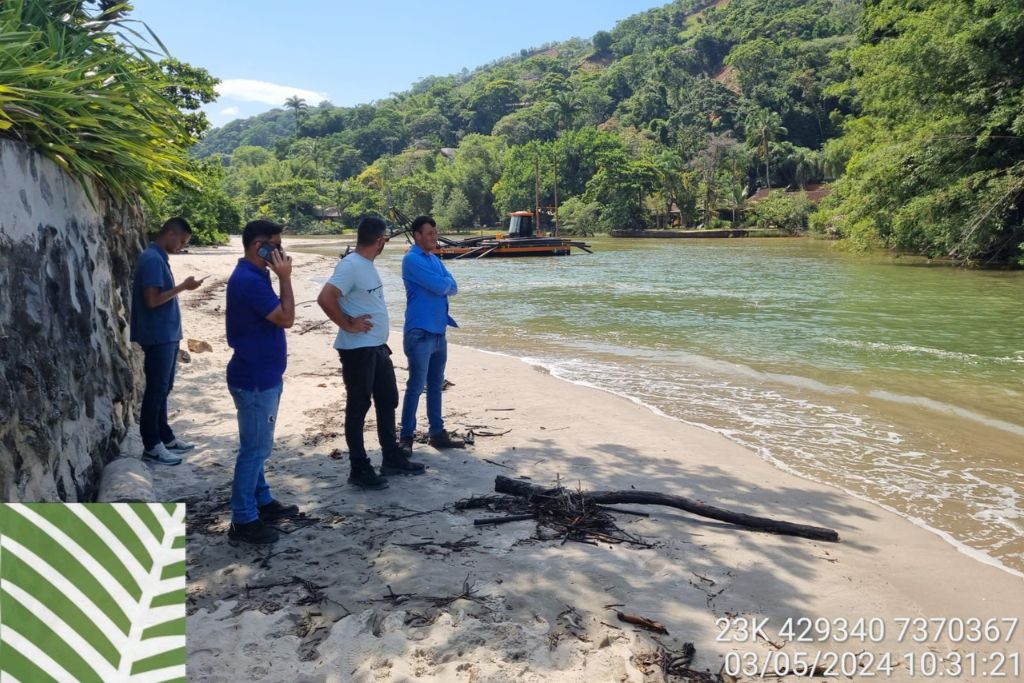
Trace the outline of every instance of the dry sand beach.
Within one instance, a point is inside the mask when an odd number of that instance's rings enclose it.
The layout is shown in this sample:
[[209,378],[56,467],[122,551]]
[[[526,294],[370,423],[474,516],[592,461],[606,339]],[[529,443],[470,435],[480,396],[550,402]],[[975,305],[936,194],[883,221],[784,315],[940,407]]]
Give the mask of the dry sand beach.
[[[971,558],[927,530],[841,491],[788,475],[717,434],[662,417],[621,397],[558,380],[514,358],[458,347],[458,332],[452,333],[444,414],[450,430],[488,432],[466,450],[438,451],[418,443],[415,457],[430,468],[423,477],[391,477],[386,491],[366,492],[349,487],[343,430],[344,395],[331,325],[313,301],[335,262],[327,257],[294,253],[297,324],[288,332],[289,362],[268,478],[278,498],[298,504],[306,518],[282,524],[282,540],[268,549],[228,543],[228,499],[236,442],[235,411],[223,377],[228,357],[223,318],[225,283],[241,251],[236,241],[229,248],[199,249],[171,258],[175,277],[210,274],[202,289],[181,295],[186,340],[195,340],[190,362],[180,364],[171,403],[171,423],[198,446],[179,467],[152,467],[159,497],[188,503],[188,675],[194,681],[615,681],[716,680],[720,670],[759,669],[753,679],[815,660],[847,679],[924,680],[961,664],[960,680],[979,680],[1001,672],[1005,680],[1019,680],[1024,627],[1009,630],[1024,611],[1024,579]],[[533,521],[474,527],[473,519],[503,514],[486,510],[456,510],[456,500],[492,493],[496,474],[587,489],[640,489],[682,495],[741,512],[833,528],[842,538],[838,544],[753,532],[665,507],[621,506],[649,513],[649,517],[616,514],[617,524],[652,547],[537,540]],[[665,674],[660,653],[682,654],[688,642],[696,648],[690,669],[712,675],[686,678]],[[669,634],[658,634],[617,620],[616,610],[660,621]],[[400,387],[405,378],[400,329],[391,332]],[[825,619],[832,633],[804,630],[804,619]],[[744,634],[742,626],[754,619],[763,624],[763,635]],[[376,446],[371,410],[367,444]]]

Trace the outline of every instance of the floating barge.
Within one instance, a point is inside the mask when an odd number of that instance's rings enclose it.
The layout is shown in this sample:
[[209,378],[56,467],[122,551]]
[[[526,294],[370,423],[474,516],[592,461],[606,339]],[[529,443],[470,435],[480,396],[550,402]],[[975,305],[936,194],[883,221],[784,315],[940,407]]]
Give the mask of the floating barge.
[[584,242],[553,236],[536,235],[534,229],[534,214],[525,210],[511,213],[509,229],[507,235],[481,236],[458,240],[439,237],[439,245],[435,253],[443,259],[471,259],[501,257],[555,256],[568,256],[574,248],[592,253],[589,245]]
[[433,252],[443,259],[540,256],[568,256],[573,248],[578,248],[592,254],[588,244],[555,237],[521,238],[499,238],[486,236],[457,241],[439,238],[439,247]]

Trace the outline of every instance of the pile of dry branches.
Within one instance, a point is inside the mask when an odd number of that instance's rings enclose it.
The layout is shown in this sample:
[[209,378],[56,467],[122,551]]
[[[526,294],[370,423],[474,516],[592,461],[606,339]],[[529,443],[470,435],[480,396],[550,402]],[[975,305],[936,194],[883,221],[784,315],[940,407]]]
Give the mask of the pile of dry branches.
[[528,520],[534,520],[537,524],[536,538],[540,540],[560,540],[563,544],[568,540],[595,545],[599,542],[616,544],[627,543],[643,547],[652,547],[650,544],[620,528],[609,509],[590,500],[580,491],[559,487],[525,498],[501,495],[476,496],[455,502],[454,508],[460,510],[480,508],[509,513],[503,516],[475,520],[474,524],[478,526]]

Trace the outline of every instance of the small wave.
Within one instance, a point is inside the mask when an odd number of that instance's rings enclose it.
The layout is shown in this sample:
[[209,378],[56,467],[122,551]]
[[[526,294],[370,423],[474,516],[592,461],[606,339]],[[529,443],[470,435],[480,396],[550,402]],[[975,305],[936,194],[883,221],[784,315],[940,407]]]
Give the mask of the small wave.
[[1024,573],[1013,568],[1009,567],[990,555],[959,540],[946,531],[931,526],[925,521],[919,518],[902,512],[896,509],[852,492],[847,491],[850,495],[875,504],[882,508],[906,519],[918,527],[935,534],[962,553],[977,561],[1004,571],[1017,577],[1024,578]]
[[963,352],[951,351],[902,343],[895,344],[882,342],[869,342],[853,340],[846,340],[829,337],[824,339],[825,342],[836,346],[896,353],[933,356],[947,360],[956,360],[966,363],[975,364],[981,362],[1003,364],[1024,364],[1024,352],[1019,352],[1012,356],[988,356]]
[[867,395],[871,397],[896,403],[900,403],[928,409],[934,412],[946,414],[972,421],[1019,436],[1024,436],[1024,426],[1019,425],[1006,421],[988,417],[973,411],[962,408],[926,397],[901,395],[882,390],[869,391]]
[[767,377],[780,383],[786,384],[800,388],[815,391],[823,394],[840,395],[847,395],[856,394],[857,392],[853,387],[827,384],[808,378],[795,375],[774,373],[766,373]]

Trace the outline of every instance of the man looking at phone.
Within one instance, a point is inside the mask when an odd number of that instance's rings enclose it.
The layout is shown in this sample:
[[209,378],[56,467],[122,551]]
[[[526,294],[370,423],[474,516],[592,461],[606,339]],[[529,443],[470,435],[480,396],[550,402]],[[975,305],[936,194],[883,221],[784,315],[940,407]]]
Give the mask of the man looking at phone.
[[[279,531],[266,524],[298,513],[298,506],[284,504],[274,499],[264,476],[264,463],[272,452],[275,426],[287,357],[285,330],[294,324],[295,304],[291,280],[292,263],[281,247],[282,226],[268,220],[253,220],[246,225],[242,234],[244,257],[239,260],[227,284],[226,307],[226,329],[228,345],[235,351],[227,366],[227,384],[236,406],[239,431],[239,450],[236,458],[231,497],[232,522],[228,532],[229,539],[256,544],[269,544],[277,540]],[[280,294],[274,293],[268,269],[277,274]]]
[[197,289],[203,282],[190,276],[176,286],[169,265],[169,254],[176,253],[186,246],[191,236],[191,227],[184,218],[174,217],[165,222],[156,236],[138,258],[133,281],[130,339],[140,344],[144,353],[145,388],[142,401],[139,425],[144,448],[143,457],[164,465],[176,465],[182,461],[181,454],[193,449],[194,445],[176,437],[167,422],[167,400],[175,378],[179,342],[182,337],[181,317],[177,297],[181,291]]
[[378,218],[366,217],[358,225],[356,251],[341,259],[318,297],[318,304],[339,329],[334,345],[339,354],[346,391],[345,432],[351,467],[349,482],[359,487],[373,490],[387,488],[387,480],[375,472],[366,452],[363,433],[366,415],[372,402],[376,411],[378,439],[382,450],[381,474],[423,474],[425,466],[411,462],[398,443],[395,420],[398,403],[397,383],[388,345],[389,320],[380,277],[373,263],[388,241],[386,224]]

